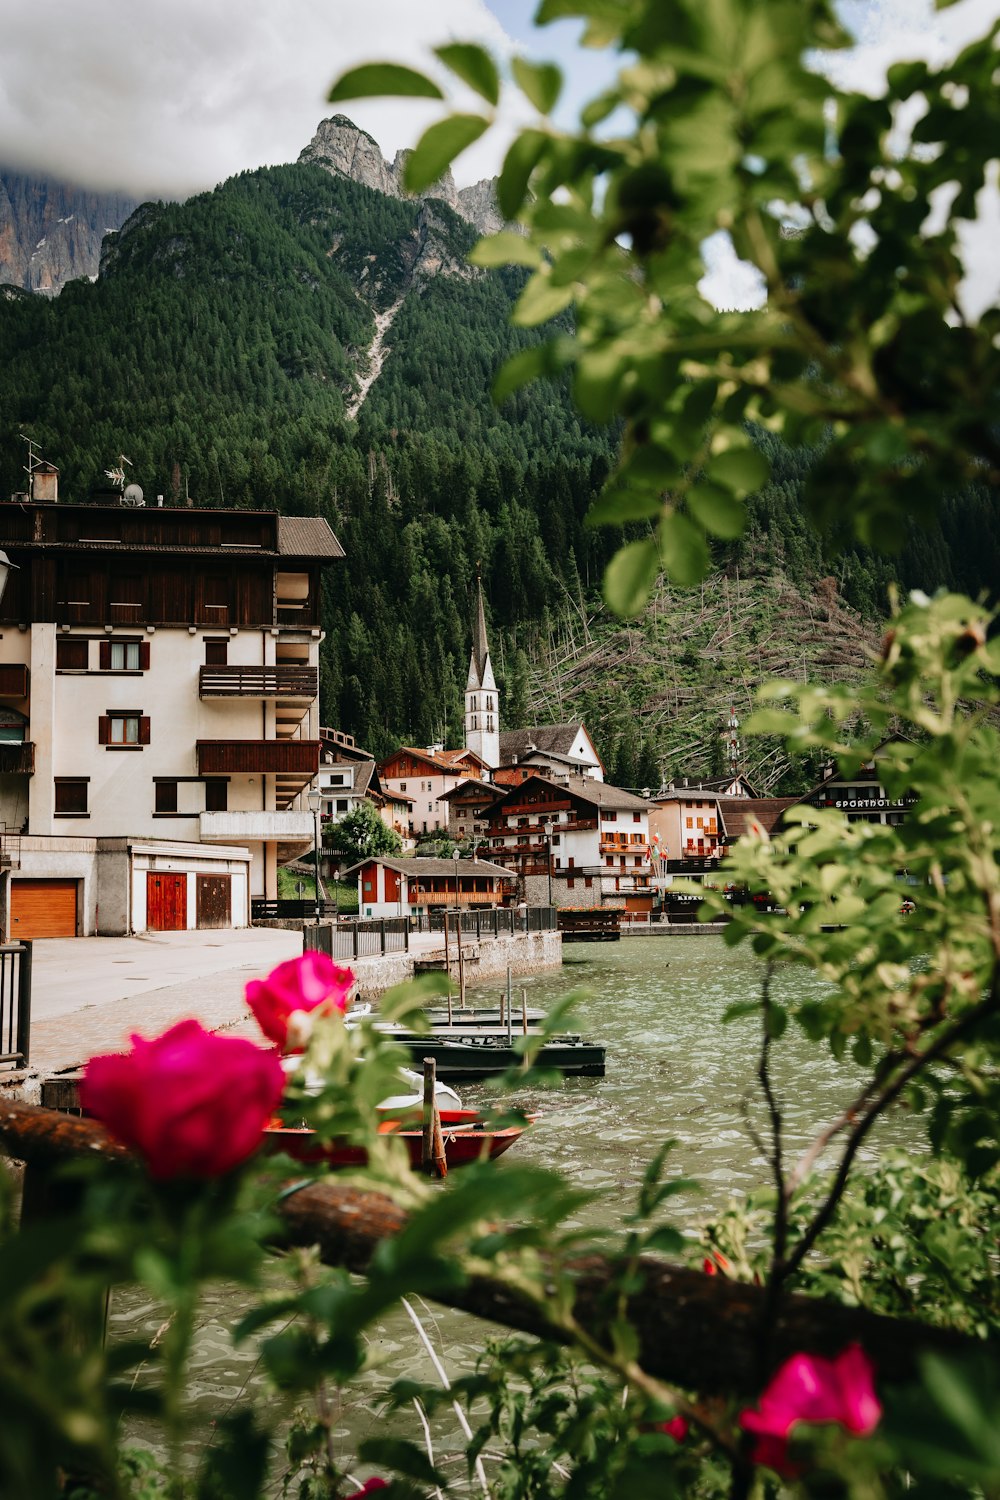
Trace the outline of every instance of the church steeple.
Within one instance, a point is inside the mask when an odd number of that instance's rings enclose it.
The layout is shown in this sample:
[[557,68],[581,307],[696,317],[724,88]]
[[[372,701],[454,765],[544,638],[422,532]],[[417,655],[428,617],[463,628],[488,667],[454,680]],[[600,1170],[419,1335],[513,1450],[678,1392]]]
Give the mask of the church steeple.
[[477,567],[477,601],[472,633],[472,649],[465,695],[465,746],[476,753],[492,768],[498,767],[500,759],[499,736],[499,717],[497,707],[497,690],[489,654],[481,580]]

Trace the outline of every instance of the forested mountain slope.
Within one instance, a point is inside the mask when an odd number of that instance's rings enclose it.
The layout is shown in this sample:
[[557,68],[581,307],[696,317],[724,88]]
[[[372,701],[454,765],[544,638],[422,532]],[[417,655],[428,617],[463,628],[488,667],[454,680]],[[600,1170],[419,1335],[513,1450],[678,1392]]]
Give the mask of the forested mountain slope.
[[[589,619],[605,563],[621,537],[584,527],[584,516],[614,461],[615,435],[581,423],[565,383],[525,388],[497,410],[488,393],[497,365],[536,336],[508,323],[522,273],[474,271],[464,260],[477,231],[444,202],[403,200],[308,163],[246,173],[182,205],[144,204],[105,246],[99,280],[71,282],[56,300],[20,295],[0,302],[0,484],[6,494],[21,487],[22,429],[60,469],[65,499],[84,498],[122,452],[149,496],[208,505],[263,507],[327,516],[347,551],[347,562],[328,575],[322,713],[379,754],[396,742],[459,738],[474,580],[481,568],[497,648],[518,668],[506,688],[512,716],[522,710],[524,682],[534,682],[529,717],[551,718],[562,711],[557,687],[545,688],[553,618]],[[832,575],[845,601],[870,615],[882,611],[889,578],[920,586],[994,587],[1000,539],[988,495],[955,496],[935,533],[911,535],[902,557],[889,563],[853,548],[840,557],[806,526],[799,501],[802,473],[815,454],[788,452],[763,432],[773,482],[751,502],[745,539],[717,550],[720,577],[782,578],[810,593],[814,578]],[[708,771],[714,752],[702,732],[684,739],[693,703],[675,694],[670,713],[649,714],[647,675],[619,657],[596,665],[579,696],[606,756],[637,726],[646,737],[645,758],[680,772]]]

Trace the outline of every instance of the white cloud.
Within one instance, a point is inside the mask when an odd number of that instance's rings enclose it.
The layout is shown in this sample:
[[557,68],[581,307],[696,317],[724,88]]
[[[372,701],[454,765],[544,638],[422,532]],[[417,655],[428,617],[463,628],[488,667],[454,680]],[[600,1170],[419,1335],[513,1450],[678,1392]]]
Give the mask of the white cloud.
[[[324,99],[336,75],[359,62],[386,58],[441,72],[429,48],[449,39],[480,40],[502,55],[510,51],[510,40],[484,0],[369,0],[360,5],[332,0],[171,0],[170,5],[140,0],[35,0],[6,10],[0,62],[0,143],[5,165],[33,173],[68,178],[87,186],[124,189],[144,195],[185,196],[246,168],[295,160],[321,119],[335,111]],[[441,113],[441,106],[423,102],[382,100],[348,105],[343,111],[374,136],[389,158]],[[496,173],[512,119],[461,158],[456,173],[461,183]]]

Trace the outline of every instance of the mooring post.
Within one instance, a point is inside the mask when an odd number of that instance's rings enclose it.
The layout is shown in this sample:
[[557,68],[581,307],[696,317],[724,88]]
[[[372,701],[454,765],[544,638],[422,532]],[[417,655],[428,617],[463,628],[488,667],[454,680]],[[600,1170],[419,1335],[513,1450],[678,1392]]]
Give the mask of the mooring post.
[[462,941],[461,912],[458,912],[456,921],[457,933],[459,976],[459,993],[460,1007],[463,1011],[466,1007],[466,990],[464,960],[464,953]]
[[507,968],[506,991],[506,1004],[507,1034],[508,1046],[512,1045],[513,1036],[512,1027],[512,969],[509,964]]
[[431,1058],[423,1058],[423,1110],[422,1133],[422,1167],[425,1172],[430,1172],[433,1157],[433,1122],[436,1085],[436,1061]]

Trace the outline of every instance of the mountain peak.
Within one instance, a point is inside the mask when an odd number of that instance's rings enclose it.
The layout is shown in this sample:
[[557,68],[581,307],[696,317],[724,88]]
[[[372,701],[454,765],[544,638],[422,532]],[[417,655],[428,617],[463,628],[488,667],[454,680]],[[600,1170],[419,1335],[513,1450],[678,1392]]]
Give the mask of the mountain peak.
[[[300,154],[299,161],[319,166],[335,175],[341,175],[381,193],[398,198],[407,197],[403,187],[403,173],[409,150],[398,150],[391,164],[386,161],[377,142],[346,116],[338,114],[320,122],[312,141]],[[436,184],[418,196],[422,199],[443,201],[482,234],[494,233],[504,225],[496,204],[495,179],[485,179],[461,190],[456,188],[452,173],[449,169]]]

